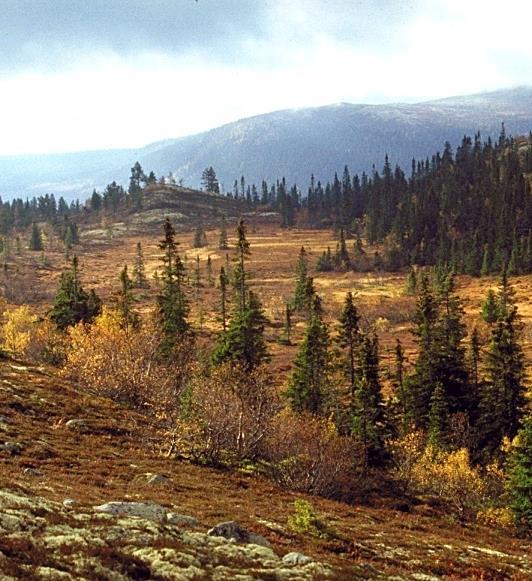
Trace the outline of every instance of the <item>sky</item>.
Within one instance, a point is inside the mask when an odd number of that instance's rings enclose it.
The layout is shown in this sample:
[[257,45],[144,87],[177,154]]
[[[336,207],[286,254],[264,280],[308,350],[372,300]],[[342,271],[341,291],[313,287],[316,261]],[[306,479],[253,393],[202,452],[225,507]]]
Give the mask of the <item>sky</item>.
[[411,102],[532,84],[532,44],[529,40],[532,2],[525,0],[297,0],[0,0],[0,155],[61,152],[141,146],[154,141],[196,133],[244,117],[282,109],[325,105],[340,102],[365,103]]

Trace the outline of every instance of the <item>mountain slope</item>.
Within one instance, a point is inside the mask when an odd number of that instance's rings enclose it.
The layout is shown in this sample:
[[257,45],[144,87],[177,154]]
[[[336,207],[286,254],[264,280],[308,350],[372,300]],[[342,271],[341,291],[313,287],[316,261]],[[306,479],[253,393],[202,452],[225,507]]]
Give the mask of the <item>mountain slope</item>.
[[527,134],[532,128],[532,87],[513,89],[413,104],[367,105],[339,104],[316,108],[279,111],[237,121],[197,135],[155,143],[140,149],[41,156],[0,157],[1,193],[7,197],[52,192],[70,197],[86,197],[94,187],[102,187],[114,179],[126,184],[131,166],[138,159],[146,170],[153,170],[158,176],[173,172],[189,186],[198,186],[202,170],[212,164],[226,190],[231,189],[234,180],[244,175],[248,183],[274,180],[283,176],[291,183],[296,182],[305,188],[312,171],[317,179],[328,180],[347,164],[352,172],[370,171],[374,163],[380,168],[387,152],[392,162],[408,168],[412,157],[423,158],[441,149],[447,139],[455,147],[464,134],[473,134],[479,129],[483,136],[497,136],[503,121],[509,134]]

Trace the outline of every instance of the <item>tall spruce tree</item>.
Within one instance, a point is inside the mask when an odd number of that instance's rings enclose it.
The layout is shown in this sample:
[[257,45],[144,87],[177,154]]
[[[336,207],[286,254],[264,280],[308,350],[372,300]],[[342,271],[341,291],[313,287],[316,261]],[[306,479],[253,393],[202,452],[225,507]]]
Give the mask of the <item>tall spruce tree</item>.
[[125,265],[120,274],[120,288],[115,297],[114,303],[119,314],[121,327],[127,332],[138,329],[140,322],[140,316],[135,312],[134,307],[135,299],[132,292],[133,282],[128,274],[127,265]]
[[527,536],[532,535],[532,415],[529,415],[523,422],[522,428],[519,431],[511,453],[509,459],[509,463],[507,488],[510,498],[510,508],[514,516],[516,526],[521,533]]
[[375,334],[373,337],[365,336],[361,345],[359,362],[360,370],[360,375],[352,402],[352,435],[360,440],[364,448],[366,463],[370,465],[378,465],[384,460],[384,446],[385,424],[384,405],[382,397],[379,376],[379,362],[378,339]]
[[338,337],[338,342],[345,351],[345,355],[344,368],[349,381],[349,392],[352,400],[354,396],[357,382],[357,364],[358,352],[361,342],[361,334],[359,325],[360,317],[357,310],[352,292],[348,292],[345,299],[344,306],[339,321],[340,323]]
[[505,270],[500,281],[497,298],[498,306],[498,316],[492,327],[490,340],[486,354],[487,381],[483,386],[480,404],[479,431],[481,448],[494,452],[498,447],[505,436],[512,438],[516,435],[526,407],[526,400],[524,380],[524,356],[520,342],[521,323],[513,291],[510,285]]
[[149,288],[149,284],[146,275],[143,252],[142,249],[141,242],[137,242],[136,249],[136,253],[135,260],[133,268],[133,284],[135,288]]
[[306,298],[306,294],[308,279],[308,257],[305,248],[302,246],[299,252],[296,268],[296,284],[292,304],[294,310],[298,312],[304,311],[307,306]]
[[166,358],[171,358],[175,348],[180,340],[191,332],[188,320],[188,304],[185,294],[184,284],[185,274],[185,268],[177,251],[178,243],[175,239],[175,230],[168,217],[164,224],[164,239],[160,242],[159,247],[164,253],[162,259],[161,289],[157,296],[157,314],[162,335],[160,346],[160,354]]
[[229,246],[228,245],[228,238],[226,224],[225,216],[222,216],[221,223],[220,233],[219,238],[219,244],[218,246],[220,250],[228,250]]
[[43,246],[42,235],[41,231],[35,222],[33,222],[29,244],[29,250],[34,251],[43,251]]
[[318,415],[325,411],[328,401],[328,394],[330,369],[329,336],[327,327],[323,320],[321,300],[317,294],[314,299],[310,317],[304,338],[295,360],[294,369],[285,393],[293,410],[300,412],[306,411]]
[[229,278],[226,273],[224,267],[221,267],[219,278],[220,298],[220,305],[223,331],[225,332],[227,328],[227,307]]

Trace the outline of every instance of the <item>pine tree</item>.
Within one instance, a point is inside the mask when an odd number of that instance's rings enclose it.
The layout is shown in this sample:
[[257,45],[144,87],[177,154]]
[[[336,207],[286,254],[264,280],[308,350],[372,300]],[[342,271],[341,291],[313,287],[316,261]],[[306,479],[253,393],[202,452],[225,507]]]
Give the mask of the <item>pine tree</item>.
[[445,390],[443,384],[438,382],[432,394],[430,402],[430,407],[428,423],[428,440],[430,444],[437,447],[441,447],[445,444],[448,427],[448,416],[449,416]]
[[498,317],[498,312],[499,308],[498,303],[495,292],[491,289],[489,289],[487,294],[486,299],[482,305],[481,314],[485,322],[491,325],[497,321]]
[[190,332],[190,326],[188,320],[188,305],[185,295],[184,288],[185,268],[177,251],[178,244],[175,239],[175,230],[168,217],[164,224],[164,239],[160,242],[159,248],[165,253],[161,259],[163,263],[161,281],[162,285],[157,297],[157,314],[162,335],[160,350],[161,355],[166,358],[171,358],[174,349],[180,340]]
[[219,244],[218,246],[220,250],[226,250],[229,248],[228,243],[228,237],[227,233],[225,216],[222,216],[221,226],[219,240]]
[[51,320],[56,325],[58,329],[63,330],[80,322],[89,323],[101,312],[101,301],[92,288],[89,294],[82,287],[79,280],[79,265],[78,258],[74,256],[71,269],[61,275],[59,287],[58,291],[54,299],[53,306],[49,314]]
[[354,300],[353,294],[348,292],[345,300],[343,309],[339,320],[340,324],[338,336],[338,341],[341,347],[345,349],[346,353],[345,369],[349,380],[349,391],[352,400],[354,396],[357,380],[357,370],[356,366],[358,351],[360,347],[361,340],[361,336],[359,324],[360,318]]
[[505,436],[512,438],[517,434],[520,422],[525,412],[526,402],[524,379],[524,357],[519,337],[521,325],[513,293],[504,270],[501,279],[497,296],[498,308],[498,317],[492,327],[490,341],[486,354],[487,383],[483,387],[483,393],[481,394],[479,428],[481,433],[480,442],[481,447],[493,452],[497,449]]
[[285,319],[283,336],[281,342],[287,345],[291,345],[292,320],[292,307],[290,303],[286,301],[285,308]]
[[218,343],[211,358],[215,364],[229,362],[239,365],[247,372],[251,372],[261,364],[268,359],[268,355],[264,337],[264,329],[267,321],[263,313],[261,304],[258,298],[253,292],[249,291],[247,300],[243,308],[237,307],[230,321],[226,331],[220,335]]
[[384,437],[385,427],[384,404],[382,398],[379,376],[379,363],[378,340],[376,336],[371,337],[367,336],[363,339],[360,351],[360,376],[352,403],[352,434],[362,442],[365,454],[365,463],[373,466],[381,463],[384,458]]
[[405,292],[406,295],[415,295],[417,288],[417,278],[415,269],[412,266],[409,271],[408,276],[406,281]]
[[135,261],[133,268],[133,286],[136,288],[141,288],[145,289],[150,287],[146,276],[144,260],[141,242],[137,242],[136,248],[136,252]]
[[327,405],[330,361],[329,346],[329,335],[327,327],[323,321],[321,302],[320,298],[315,295],[310,318],[304,338],[297,355],[294,365],[294,370],[290,379],[286,395],[293,410],[300,412],[305,411],[318,415],[323,413]]
[[243,219],[241,219],[237,228],[236,257],[236,263],[233,275],[234,286],[239,308],[242,312],[246,307],[247,284],[247,273],[245,267],[245,260],[250,254],[250,245],[246,237],[246,227]]
[[225,332],[227,328],[227,294],[229,282],[229,278],[226,274],[224,267],[221,267],[219,279],[220,297],[220,302],[221,312],[223,331]]
[[209,287],[213,287],[214,285],[213,273],[212,266],[212,260],[210,255],[208,255],[207,260],[206,267],[207,279],[207,283]]
[[35,222],[33,222],[32,227],[31,235],[29,243],[29,250],[34,251],[42,251],[43,249],[42,235],[41,231]]
[[306,308],[306,292],[308,280],[308,262],[307,253],[304,247],[302,246],[299,252],[296,268],[296,282],[292,304],[294,311],[301,312]]
[[206,168],[202,173],[201,182],[206,191],[218,194],[220,193],[219,183],[217,178],[216,173],[212,166]]
[[115,304],[120,317],[121,326],[126,332],[138,329],[140,322],[140,318],[134,309],[134,304],[135,300],[132,291],[133,283],[128,273],[126,264],[120,274],[120,289],[115,297]]
[[518,432],[509,460],[509,464],[507,488],[510,498],[510,508],[514,516],[516,526],[521,533],[528,537],[532,532],[532,415],[529,415],[523,422],[522,428]]
[[199,226],[195,229],[192,247],[195,248],[200,248],[205,247],[207,243],[206,234],[202,226],[198,225]]

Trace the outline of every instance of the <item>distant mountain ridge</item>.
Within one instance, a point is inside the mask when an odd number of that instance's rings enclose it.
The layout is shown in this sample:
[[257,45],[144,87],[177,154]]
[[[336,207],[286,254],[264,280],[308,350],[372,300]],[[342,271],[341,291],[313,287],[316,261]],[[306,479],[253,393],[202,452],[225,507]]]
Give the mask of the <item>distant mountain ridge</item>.
[[480,131],[483,137],[498,135],[503,121],[508,135],[528,134],[532,127],[532,87],[520,87],[487,93],[454,97],[412,104],[371,105],[342,103],[314,108],[283,110],[243,119],[195,135],[153,143],[141,149],[123,149],[62,154],[0,157],[0,195],[5,198],[22,197],[51,193],[69,198],[86,198],[95,187],[101,189],[112,180],[127,184],[131,166],[138,160],[146,171],[153,171],[159,176],[172,172],[189,187],[198,187],[203,168],[213,165],[225,190],[231,190],[234,180],[244,175],[248,183],[260,184],[263,179],[270,182],[282,177],[305,188],[312,172],[321,181],[329,180],[347,164],[352,173],[370,172],[373,164],[380,170],[386,153],[396,163],[407,169],[413,157],[424,158],[442,149],[444,141],[448,141],[455,147],[465,134],[470,135]]

